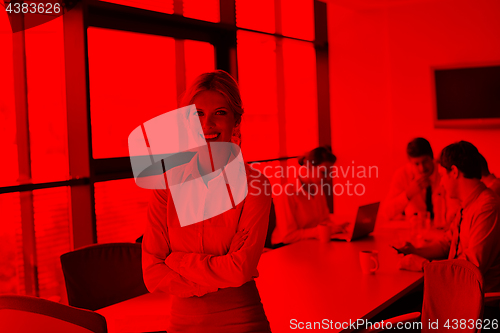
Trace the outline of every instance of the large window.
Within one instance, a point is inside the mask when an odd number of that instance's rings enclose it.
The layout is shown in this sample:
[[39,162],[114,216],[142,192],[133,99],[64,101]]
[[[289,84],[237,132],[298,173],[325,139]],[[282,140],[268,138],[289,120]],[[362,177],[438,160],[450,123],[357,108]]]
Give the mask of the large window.
[[68,157],[68,138],[67,133],[63,22],[61,17],[19,33],[13,34],[6,14],[0,13],[0,42],[2,46],[0,72],[0,134],[3,150],[0,177],[0,267],[0,293],[12,293],[36,295],[58,301],[64,301],[65,293],[61,270],[59,266],[59,255],[71,250],[69,189],[70,179]]
[[151,191],[136,186],[134,179],[124,179],[118,180],[95,183],[95,205],[97,225],[97,240],[99,243],[120,242],[133,242],[143,234],[146,217],[146,211]]
[[315,49],[312,43],[242,30],[238,32],[237,38],[238,48],[238,66],[239,81],[245,108],[244,121],[242,125],[242,137],[245,143],[242,148],[247,160],[260,160],[299,155],[310,149],[318,146],[318,128]]
[[12,33],[7,16],[3,12],[0,16],[0,45],[2,45],[2,50],[0,53],[0,91],[2,92],[0,95],[0,139],[2,143],[2,159],[3,163],[0,163],[0,186],[14,185],[19,177],[18,159],[16,133],[16,118],[15,105],[14,82],[13,53],[13,46]]
[[[90,100],[93,158],[98,159],[128,156],[128,135],[139,125],[150,119],[177,108],[178,99],[183,91],[177,91],[177,73],[182,67],[182,73],[186,78],[186,82],[190,82],[198,75],[215,69],[214,50],[212,44],[190,40],[178,40],[168,37],[90,27],[88,31],[90,87]],[[176,48],[183,47],[184,54],[181,67],[176,62]]]
[[32,28],[25,31],[27,88],[27,99],[29,118],[29,138],[31,157],[31,182],[44,182],[64,180],[69,179],[68,160],[67,133],[65,77],[64,64],[64,47],[63,24],[62,17]]
[[20,193],[7,193],[0,195],[0,210],[2,213],[2,221],[8,221],[8,223],[2,223],[2,228],[0,228],[0,267],[3,267],[0,271],[0,293],[8,293],[25,294],[24,279],[24,265],[22,241],[20,197]]
[[240,85],[245,111],[242,124],[242,148],[245,161],[265,160],[296,156],[329,140],[328,108],[319,108],[328,104],[327,89],[318,92],[318,84],[328,85],[327,71],[317,59],[327,59],[326,26],[316,22],[326,22],[326,3],[310,0],[291,1],[277,0],[105,0],[88,2],[82,1],[67,15],[13,35],[6,15],[0,13],[0,78],[0,138],[3,144],[3,162],[0,166],[0,206],[2,226],[0,234],[0,293],[29,294],[64,302],[66,297],[59,259],[60,254],[91,243],[132,242],[142,235],[151,191],[135,186],[128,155],[128,134],[145,121],[177,108],[184,91],[199,74],[216,69],[226,70],[236,78]]

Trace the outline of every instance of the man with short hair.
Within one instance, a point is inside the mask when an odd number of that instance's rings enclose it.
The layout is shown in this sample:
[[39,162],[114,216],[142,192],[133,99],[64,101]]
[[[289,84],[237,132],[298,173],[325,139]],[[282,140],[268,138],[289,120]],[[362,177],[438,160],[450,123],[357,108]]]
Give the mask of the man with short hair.
[[476,265],[481,271],[483,275],[485,291],[500,291],[500,198],[481,182],[481,171],[479,153],[474,145],[468,142],[462,141],[444,147],[440,159],[440,167],[441,181],[449,196],[459,200],[461,207],[459,215],[448,232],[441,238],[432,243],[417,247],[408,242],[398,250],[407,255],[401,260],[401,268],[411,270],[421,270],[424,263],[429,259],[464,259]]
[[425,139],[420,137],[414,139],[408,143],[407,148],[408,163],[403,167],[396,171],[394,176],[386,199],[382,204],[382,210],[388,219],[396,219],[404,214],[408,218],[418,214],[420,212],[424,214],[429,213],[432,219],[435,217],[440,220],[438,224],[445,225],[451,221],[455,215],[456,209],[445,197],[443,189],[440,185],[440,176],[438,172],[438,166],[434,159],[433,151],[429,142]]
[[498,179],[495,175],[490,173],[487,161],[486,160],[482,154],[479,154],[481,167],[482,176],[481,181],[489,188],[498,195],[500,196],[500,179]]

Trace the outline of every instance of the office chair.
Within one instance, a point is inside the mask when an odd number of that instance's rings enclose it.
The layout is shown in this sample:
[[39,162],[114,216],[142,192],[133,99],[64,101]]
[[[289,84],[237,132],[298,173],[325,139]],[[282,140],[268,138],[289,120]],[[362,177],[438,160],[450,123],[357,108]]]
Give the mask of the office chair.
[[107,327],[105,318],[101,315],[92,311],[76,308],[58,303],[35,297],[14,295],[0,295],[0,332],[25,333],[31,332],[48,333],[87,333],[91,332],[96,333],[107,333]]
[[[483,318],[484,302],[499,298],[500,293],[490,293],[484,294],[483,287],[483,279],[480,271],[474,264],[462,259],[454,259],[450,260],[436,261],[429,263],[424,266],[424,299],[422,308],[421,325],[421,332],[437,332],[447,330],[443,325],[449,320],[450,327],[453,327],[452,319],[466,319],[468,324],[472,319],[474,323]],[[393,327],[399,322],[411,322],[418,321],[419,312],[384,320],[384,324],[389,321],[393,323]],[[480,332],[475,325],[471,328],[467,324],[466,328],[459,327],[461,332]],[[372,328],[361,332],[366,333],[374,333],[383,331],[383,329],[378,329]],[[433,323],[439,320],[439,328],[429,327],[429,323]]]
[[148,293],[142,277],[141,244],[135,243],[111,243],[92,245],[61,255],[60,259],[65,281],[69,305],[90,310],[95,310],[138,296]]

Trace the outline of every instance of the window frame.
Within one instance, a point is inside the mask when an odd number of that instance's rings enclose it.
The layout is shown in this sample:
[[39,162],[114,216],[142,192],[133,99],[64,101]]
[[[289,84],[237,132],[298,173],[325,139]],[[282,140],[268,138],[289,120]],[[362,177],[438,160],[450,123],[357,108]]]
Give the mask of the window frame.
[[[99,182],[129,178],[133,178],[129,157],[94,159],[92,153],[92,142],[90,110],[89,70],[87,28],[95,27],[143,33],[180,39],[188,39],[211,43],[215,50],[215,68],[227,71],[238,79],[236,34],[238,30],[246,31],[275,36],[278,41],[282,39],[293,39],[313,44],[316,52],[317,93],[318,103],[318,133],[320,145],[331,145],[327,19],[327,3],[318,0],[314,0],[315,41],[311,41],[281,35],[278,28],[276,34],[236,27],[235,0],[220,0],[220,23],[215,23],[182,17],[182,0],[174,0],[174,14],[161,13],[97,0],[83,0],[75,5],[73,9],[64,14],[64,39],[67,119],[69,172],[70,176],[68,180],[40,183],[29,183],[0,187],[0,194],[18,192],[32,198],[23,203],[22,210],[23,241],[25,268],[25,289],[27,294],[38,296],[36,264],[29,260],[30,255],[36,258],[32,190],[68,186],[70,190],[69,210],[70,214],[71,248],[74,249],[91,244],[97,243],[97,234],[94,191],[94,184]],[[29,158],[30,140],[29,135],[24,30],[13,35],[17,137],[20,175],[31,177],[31,167]],[[283,100],[283,71],[278,69],[278,95]],[[275,12],[277,24],[281,22],[279,8],[282,0],[275,0]],[[285,120],[283,105],[281,109],[280,120]],[[333,197],[327,201],[333,212]],[[281,155],[277,160],[294,158]]]

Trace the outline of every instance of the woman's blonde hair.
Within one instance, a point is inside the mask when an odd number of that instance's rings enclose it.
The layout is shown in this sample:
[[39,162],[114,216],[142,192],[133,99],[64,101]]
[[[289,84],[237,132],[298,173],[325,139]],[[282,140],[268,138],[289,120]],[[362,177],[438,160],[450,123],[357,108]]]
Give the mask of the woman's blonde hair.
[[232,142],[241,146],[241,135],[240,130],[241,118],[244,111],[242,105],[241,97],[238,84],[230,74],[222,70],[217,70],[212,72],[204,73],[198,76],[186,91],[182,99],[181,106],[186,106],[191,104],[198,93],[205,91],[215,91],[221,94],[224,98],[233,112],[236,121],[231,140]]

